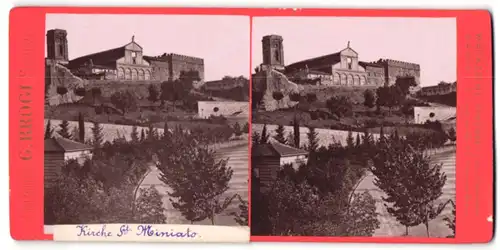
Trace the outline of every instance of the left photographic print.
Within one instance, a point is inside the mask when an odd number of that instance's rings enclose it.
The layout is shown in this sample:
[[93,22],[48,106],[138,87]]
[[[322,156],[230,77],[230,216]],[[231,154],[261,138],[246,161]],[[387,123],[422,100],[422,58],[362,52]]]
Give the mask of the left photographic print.
[[155,225],[209,226],[244,229],[248,228],[248,168],[250,20],[245,16],[162,15],[50,14],[46,16],[45,63],[44,214],[45,233],[53,234],[58,225],[113,224],[149,224],[148,230],[158,235],[173,233],[172,228],[153,231]]

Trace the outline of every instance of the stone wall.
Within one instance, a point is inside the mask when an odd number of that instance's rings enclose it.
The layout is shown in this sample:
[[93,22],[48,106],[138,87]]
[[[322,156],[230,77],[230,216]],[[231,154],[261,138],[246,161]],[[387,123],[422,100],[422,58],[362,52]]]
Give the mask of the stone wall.
[[[127,140],[131,139],[130,135],[132,131],[133,126],[126,125],[108,124],[99,124],[103,129],[103,140],[111,142],[115,139],[124,136]],[[93,123],[89,122],[85,122],[85,140],[92,140],[92,131]],[[51,126],[54,130],[54,136],[60,128],[59,125],[62,121],[60,120],[51,120]],[[71,132],[78,128],[78,121],[68,121],[69,125],[70,131]],[[140,136],[140,134],[142,129],[147,130],[147,127],[138,127],[138,132]],[[49,119],[44,119],[44,128],[46,128],[47,123]],[[158,132],[163,135],[163,129],[157,128]]]
[[178,79],[182,71],[188,71],[193,70],[198,72],[201,79],[202,80],[204,80],[204,60],[200,58],[198,58],[187,56],[176,54],[169,54],[171,66],[171,70],[170,74],[173,79]]
[[200,118],[208,118],[212,115],[217,116],[221,115],[225,117],[240,117],[248,119],[249,115],[249,108],[250,102],[237,102],[223,101],[219,102],[215,101],[198,101],[198,114]]
[[385,74],[385,80],[388,85],[392,85],[396,83],[395,82],[398,76],[411,76],[415,77],[415,82],[416,80],[417,85],[420,85],[420,65],[418,64],[388,59],[380,59],[377,64],[384,66]]
[[155,85],[159,91],[160,87],[161,81],[145,81],[123,80],[118,81],[116,80],[90,80],[86,86],[88,93],[93,88],[100,88],[101,92],[101,96],[105,98],[109,98],[113,93],[120,91],[129,91],[134,94],[139,100],[146,99],[149,95],[149,91],[148,89],[151,84]]
[[[348,134],[348,131],[325,129],[318,128],[314,130],[318,133],[319,145],[325,147],[329,145],[334,142],[332,141],[339,142],[345,146]],[[308,144],[307,134],[310,130],[306,127],[300,127],[299,132],[300,130],[300,143],[302,147]],[[261,134],[264,124],[252,124],[252,133],[255,132]],[[278,125],[269,125],[269,123],[266,127],[267,130],[271,136],[271,137],[275,135],[275,131]],[[284,126],[285,130],[285,136],[291,133],[293,134],[293,126]],[[364,133],[358,132],[352,132],[354,140],[359,133],[360,138]],[[379,139],[379,134],[372,133],[374,139]]]

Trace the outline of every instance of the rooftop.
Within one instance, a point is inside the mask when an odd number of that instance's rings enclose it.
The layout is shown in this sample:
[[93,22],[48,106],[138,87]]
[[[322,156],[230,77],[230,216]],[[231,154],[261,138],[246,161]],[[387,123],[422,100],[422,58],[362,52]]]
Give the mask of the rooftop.
[[307,151],[300,149],[299,149],[286,145],[276,142],[269,142],[271,143],[262,144],[255,146],[252,150],[252,156],[276,156],[283,157],[290,156],[307,155],[308,153]]
[[47,152],[73,152],[78,151],[91,150],[92,146],[84,144],[64,138],[60,137],[55,138],[45,139],[44,144],[44,151]]

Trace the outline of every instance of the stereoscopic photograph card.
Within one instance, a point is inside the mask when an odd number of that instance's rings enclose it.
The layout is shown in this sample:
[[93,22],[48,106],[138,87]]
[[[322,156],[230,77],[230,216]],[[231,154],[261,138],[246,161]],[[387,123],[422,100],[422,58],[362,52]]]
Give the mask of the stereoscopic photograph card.
[[157,15],[48,13],[45,18],[45,72],[39,83],[45,82],[42,102],[33,105],[44,105],[43,116],[44,125],[43,144],[35,149],[43,152],[43,170],[43,232],[58,241],[248,242],[250,235],[248,224],[248,206],[249,56],[250,19],[246,17],[222,15],[185,15],[165,14]]
[[[252,21],[252,141],[252,197],[251,201],[252,234],[256,240],[307,241],[452,242],[467,225],[456,222],[470,215],[459,210],[468,208],[460,199],[459,174],[463,185],[474,177],[463,172],[471,171],[478,172],[457,157],[457,152],[468,154],[468,148],[475,147],[466,137],[473,129],[463,125],[470,115],[464,106],[481,106],[491,116],[492,103],[484,103],[477,97],[466,97],[475,77],[480,78],[480,94],[491,102],[491,54],[485,54],[482,75],[475,76],[467,72],[472,66],[460,66],[466,59],[464,49],[468,47],[491,49],[489,22],[475,23],[486,31],[478,44],[463,45],[467,35],[476,38],[476,34],[463,34],[464,24],[456,16],[422,17],[417,14],[427,15],[425,11],[408,12],[406,16],[391,16],[391,12],[363,14],[361,10],[351,12],[354,16],[348,16],[349,11],[338,11],[329,16],[291,16],[255,17]],[[491,117],[484,114],[481,126],[483,150],[474,156],[475,160],[489,160],[484,167],[488,171],[480,173],[488,190],[488,208],[481,213],[482,237],[492,239],[492,150]],[[478,188],[478,179],[468,188]],[[482,206],[470,200],[468,206]]]

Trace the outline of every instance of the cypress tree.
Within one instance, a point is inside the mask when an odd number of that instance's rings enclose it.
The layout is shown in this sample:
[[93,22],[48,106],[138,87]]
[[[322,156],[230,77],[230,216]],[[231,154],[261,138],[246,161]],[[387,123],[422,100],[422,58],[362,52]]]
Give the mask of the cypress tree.
[[60,130],[59,128],[58,134],[62,137],[67,139],[71,139],[72,138],[69,127],[69,122],[65,120],[64,120],[59,124]]
[[352,134],[352,131],[350,130],[349,129],[348,134],[346,140],[346,144],[348,148],[353,148],[355,144],[354,143],[354,138]]
[[254,146],[260,144],[260,138],[261,138],[258,132],[253,132],[252,135],[252,146]]
[[288,146],[295,147],[295,141],[294,137],[293,132],[289,132],[286,140],[286,143]]
[[83,114],[81,112],[79,113],[78,122],[79,140],[80,142],[84,143],[85,141],[85,127]]
[[164,138],[166,140],[170,138],[170,132],[167,121],[164,122],[164,126],[163,131],[164,129],[163,136],[163,140]]
[[92,130],[93,140],[93,144],[95,148],[100,148],[103,142],[103,136],[104,138],[102,131],[103,129],[98,122],[94,121],[93,124]]
[[138,142],[139,140],[139,134],[137,128],[138,127],[134,125],[132,128],[131,136],[131,140],[134,142]]
[[267,125],[265,124],[262,131],[261,136],[260,144],[264,144],[268,143],[269,139],[269,134],[267,132]]
[[357,133],[356,140],[356,147],[359,147],[361,145],[361,141],[359,133]]
[[146,137],[145,134],[144,129],[141,129],[141,136],[140,140],[141,142],[145,141]]
[[49,119],[46,126],[45,132],[44,139],[48,139],[52,138],[53,130],[51,126],[51,120]]
[[284,126],[279,124],[275,131],[276,133],[276,134],[273,138],[280,143],[284,144],[286,143],[285,134]]
[[298,120],[296,116],[295,115],[293,122],[293,131],[294,143],[296,148],[300,148],[300,129]]
[[314,127],[308,127],[309,131],[307,135],[308,141],[308,145],[307,147],[308,151],[313,152],[314,152],[318,149],[319,145],[318,133],[316,132]]

